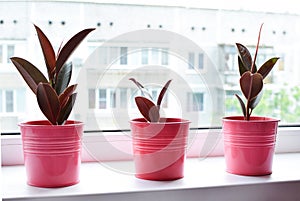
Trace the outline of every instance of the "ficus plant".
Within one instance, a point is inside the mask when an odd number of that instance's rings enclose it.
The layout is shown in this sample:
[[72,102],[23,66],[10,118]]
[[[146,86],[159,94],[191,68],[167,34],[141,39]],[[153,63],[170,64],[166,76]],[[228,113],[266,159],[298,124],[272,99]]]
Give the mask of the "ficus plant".
[[241,77],[239,81],[242,93],[246,99],[246,105],[242,99],[239,95],[235,94],[241,106],[244,117],[244,119],[249,121],[253,110],[258,104],[262,97],[263,81],[272,69],[276,63],[279,57],[274,57],[266,61],[261,67],[257,68],[256,64],[255,64],[258,52],[261,33],[262,28],[263,24],[262,24],[259,31],[258,39],[253,61],[249,50],[245,46],[239,43],[236,43],[237,48],[238,52],[238,58],[239,72]]
[[137,81],[133,78],[128,79],[132,81],[136,84],[136,85],[141,91],[142,96],[139,96],[135,97],[135,101],[138,108],[143,117],[149,122],[159,122],[160,120],[160,110],[162,101],[165,94],[172,80],[168,80],[160,92],[160,93],[157,99],[156,104],[154,101],[151,95],[140,82]]
[[63,125],[68,118],[75,102],[77,93],[75,91],[78,84],[69,85],[72,74],[72,63],[66,63],[73,52],[81,42],[94,28],[82,30],[75,35],[63,46],[61,45],[56,55],[52,45],[46,36],[38,26],[34,25],[44,57],[48,75],[48,80],[38,68],[28,61],[22,58],[16,57],[10,58],[12,62],[19,72],[29,87],[36,96],[39,107],[42,112],[52,125]]

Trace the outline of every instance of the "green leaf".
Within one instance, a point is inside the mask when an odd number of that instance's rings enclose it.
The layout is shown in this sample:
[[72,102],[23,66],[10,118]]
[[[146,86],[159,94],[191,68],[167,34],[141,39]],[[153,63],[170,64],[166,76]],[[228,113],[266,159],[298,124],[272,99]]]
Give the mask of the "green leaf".
[[243,114],[243,115],[246,119],[246,109],[245,105],[243,101],[238,94],[235,94],[235,95],[237,98],[240,104]]
[[58,74],[62,67],[73,52],[81,42],[91,31],[96,30],[93,28],[89,29],[85,29],[81,31],[72,37],[62,48],[59,52],[58,55],[56,63],[56,73]]
[[257,72],[261,74],[263,77],[264,79],[272,69],[276,63],[279,58],[280,57],[275,57],[273,58],[272,58],[267,61],[261,66]]
[[55,89],[58,95],[60,95],[68,86],[71,79],[72,73],[72,63],[68,63],[70,64],[66,64],[62,67],[57,76],[57,79],[55,83]]
[[42,50],[44,57],[45,63],[47,68],[49,79],[50,80],[52,81],[54,77],[56,61],[54,50],[50,42],[46,36],[38,26],[34,25],[35,28],[39,39]]
[[57,124],[56,120],[58,116],[60,108],[59,101],[58,97],[55,91],[51,86],[50,84],[46,83],[39,83],[37,89],[37,101],[40,108],[43,113],[46,117],[51,123],[51,124],[55,125]]
[[251,100],[259,94],[263,87],[263,78],[261,74],[257,73],[252,74],[249,70],[248,72],[245,72],[240,79],[240,83],[241,89],[244,95],[249,101]]
[[158,122],[160,118],[159,111],[156,105],[150,100],[144,97],[140,96],[139,96],[135,98],[135,101],[139,110],[145,119],[150,122]]
[[36,94],[38,84],[41,82],[44,83],[48,83],[48,81],[39,69],[37,68],[32,64],[26,60],[18,57],[12,57],[11,60],[12,62],[20,73],[23,78],[32,91]]
[[68,100],[71,95],[73,94],[77,87],[77,84],[73,84],[75,85],[72,85],[67,88],[63,91],[64,92],[60,94],[59,97],[60,106],[61,108],[64,107]]
[[[244,65],[244,67],[248,70],[246,71],[251,71],[252,61],[253,63],[251,55],[248,49],[243,45],[239,43],[236,43],[236,44],[238,51],[240,59]],[[255,73],[257,70],[255,63],[254,65],[254,69],[252,73]]]
[[171,80],[167,81],[167,82],[162,89],[157,100],[157,106],[159,110],[160,108],[160,106],[163,98],[172,80]]
[[65,123],[65,122],[68,118],[72,110],[75,103],[76,97],[77,97],[77,93],[75,93],[73,94],[69,97],[67,102],[60,110],[59,115],[57,119],[58,126],[59,125],[61,125]]

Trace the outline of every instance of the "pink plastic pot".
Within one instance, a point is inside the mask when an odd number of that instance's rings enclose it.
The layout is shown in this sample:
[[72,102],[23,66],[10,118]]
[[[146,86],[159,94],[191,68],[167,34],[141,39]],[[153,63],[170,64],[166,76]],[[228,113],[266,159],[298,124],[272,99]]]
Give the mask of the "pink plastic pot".
[[240,175],[257,176],[263,175],[267,175],[272,173],[272,164],[275,146],[278,123],[278,120],[272,118],[260,117],[251,117],[250,121],[244,120],[244,117],[236,116],[231,117],[227,117],[223,118],[223,127],[224,147],[224,151],[226,163],[226,168],[227,172]]
[[161,122],[157,123],[151,123],[147,122],[142,118],[141,118],[130,121],[133,140],[133,145],[134,157],[136,172],[135,177],[148,180],[175,180],[184,177],[184,163],[186,155],[187,140],[190,122],[186,120],[175,118],[171,118],[161,119]]
[[61,187],[73,185],[79,183],[79,175],[81,160],[81,139],[83,131],[83,123],[75,121],[67,121],[65,125],[50,125],[48,121],[40,121],[32,121],[19,124],[21,131],[24,156],[24,160],[27,176],[27,183],[30,185],[40,187]]

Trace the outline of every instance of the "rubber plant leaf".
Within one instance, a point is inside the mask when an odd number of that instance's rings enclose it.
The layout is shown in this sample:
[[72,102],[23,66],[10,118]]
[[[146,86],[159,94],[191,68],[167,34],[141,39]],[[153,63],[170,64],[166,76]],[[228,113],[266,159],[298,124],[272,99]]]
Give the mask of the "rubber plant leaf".
[[42,74],[38,68],[37,68],[32,64],[26,60],[18,57],[12,57],[11,60],[14,65],[20,73],[23,78],[31,90],[36,94],[38,84],[41,82],[44,83],[48,83],[48,81],[46,77]]
[[249,70],[248,72],[245,72],[240,79],[240,83],[241,89],[244,95],[249,101],[251,100],[259,94],[263,87],[263,78],[261,74],[257,73],[252,74]]
[[145,119],[150,122],[158,122],[160,118],[160,116],[158,108],[152,101],[144,97],[140,96],[139,96],[135,98],[135,101],[139,110]]
[[245,105],[243,101],[238,94],[235,94],[235,95],[237,98],[239,102],[242,109],[242,111],[245,118],[246,116],[246,109]]
[[67,102],[70,96],[73,94],[77,87],[77,84],[73,84],[75,85],[72,85],[65,89],[59,96],[60,107],[64,107],[64,106]]
[[261,74],[263,77],[264,79],[267,76],[274,66],[279,58],[280,57],[276,57],[272,58],[267,61],[261,66],[257,72]]
[[159,110],[160,108],[160,106],[163,98],[172,80],[171,80],[167,81],[167,82],[162,89],[157,100],[157,106]]
[[242,74],[248,71],[246,67],[244,65],[240,57],[238,57],[238,63],[240,76],[244,75]]
[[60,71],[62,67],[73,52],[81,42],[91,31],[95,30],[95,28],[90,28],[92,29],[85,29],[74,35],[62,48],[59,52],[56,63],[56,73],[58,73]]
[[[243,45],[239,43],[236,43],[236,45],[238,50],[239,56],[241,60],[244,65],[243,66],[248,70],[246,71],[251,71],[252,62],[252,58],[250,53],[248,49]],[[255,63],[254,65],[253,72],[251,73],[255,73],[257,70]],[[241,71],[240,72],[241,74]]]
[[72,74],[72,63],[68,63],[70,64],[66,64],[62,67],[57,76],[57,79],[55,85],[55,89],[58,95],[60,95],[68,86],[70,82]]
[[249,108],[253,109],[252,110],[257,106],[261,99],[263,95],[263,89],[260,93],[249,102]]
[[135,79],[133,78],[128,79],[132,81],[137,85],[137,86],[140,90],[143,96],[146,96],[147,95],[152,101],[153,99],[150,93],[146,90],[142,84]]
[[40,108],[43,113],[50,122],[54,125],[58,124],[57,123],[56,120],[58,116],[60,108],[59,100],[57,95],[55,91],[51,86],[49,83],[40,83],[37,88],[37,101]]
[[54,51],[53,47],[50,42],[46,36],[38,26],[34,25],[35,28],[37,33],[38,37],[42,50],[44,57],[45,62],[47,69],[50,82],[51,81],[53,80],[55,72],[56,60]]
[[59,115],[57,119],[57,123],[60,125],[64,124],[65,122],[68,118],[72,110],[75,103],[76,97],[77,97],[77,93],[73,93],[68,99],[66,104],[62,107],[61,107]]

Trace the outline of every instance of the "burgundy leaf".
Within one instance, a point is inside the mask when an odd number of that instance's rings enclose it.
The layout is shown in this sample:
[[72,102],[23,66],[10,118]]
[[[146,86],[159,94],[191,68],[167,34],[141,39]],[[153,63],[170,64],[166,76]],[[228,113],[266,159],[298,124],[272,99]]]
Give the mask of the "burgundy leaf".
[[159,109],[163,98],[172,80],[171,80],[167,81],[167,82],[162,89],[157,100],[157,105],[158,109]]
[[38,68],[37,68],[32,64],[26,60],[21,58],[15,57],[14,57],[10,59],[20,73],[23,78],[32,91],[36,94],[37,87],[40,82],[44,83],[48,83],[48,81],[45,77],[39,70]]
[[261,99],[263,94],[263,89],[256,97],[252,98],[249,104],[249,108],[253,109],[252,110],[257,106]]
[[153,102],[146,98],[141,96],[135,98],[135,101],[139,110],[146,120],[150,122],[158,122],[160,118],[159,111],[157,107]]
[[272,58],[265,62],[260,68],[257,72],[261,74],[263,77],[264,79],[272,69],[276,63],[279,58],[277,57],[274,58]]
[[43,53],[45,62],[47,67],[48,72],[49,80],[53,80],[54,76],[54,71],[56,63],[56,60],[54,50],[50,42],[46,36],[38,26],[34,25],[38,36]]
[[[248,70],[246,71],[251,71],[252,62],[252,58],[250,53],[248,49],[243,45],[239,43],[236,43],[237,48],[238,50],[239,56],[241,60],[244,65],[244,67]],[[254,70],[252,71],[256,72],[257,70],[255,64],[254,65]]]
[[147,95],[152,101],[153,99],[151,95],[144,87],[144,86],[133,78],[128,79],[132,81],[133,81],[137,86],[140,90],[143,96]]
[[69,98],[74,92],[76,90],[77,84],[73,84],[75,85],[72,85],[65,89],[59,96],[60,107],[64,107],[67,102]]
[[55,91],[51,86],[50,84],[46,83],[39,83],[37,89],[37,101],[40,108],[43,113],[50,122],[54,125],[58,124],[57,123],[56,120],[58,116],[60,108],[59,101],[58,97]]
[[64,124],[64,123],[68,118],[70,114],[75,103],[76,97],[77,97],[77,93],[72,94],[70,97],[69,97],[67,102],[66,103],[63,107],[61,107],[59,114],[57,118],[57,123],[60,125]]
[[238,57],[238,63],[240,75],[241,77],[243,74],[244,73],[249,70],[244,66],[244,64],[241,59],[242,58]]
[[249,71],[248,71],[244,73],[240,79],[240,84],[242,91],[244,95],[249,101],[251,100],[259,94],[263,87],[263,78],[261,74],[257,73],[253,74]]
[[96,30],[93,28],[89,29],[85,29],[81,31],[75,35],[63,46],[58,55],[58,57],[56,63],[56,73],[59,73],[60,70],[70,56],[77,47],[81,42],[91,31]]
[[68,86],[70,82],[72,74],[72,63],[68,63],[70,64],[65,64],[59,72],[57,76],[56,75],[55,89],[58,95],[60,95]]
[[245,105],[243,101],[240,97],[239,95],[235,94],[235,95],[237,98],[239,102],[242,109],[243,114],[246,119],[246,109]]

